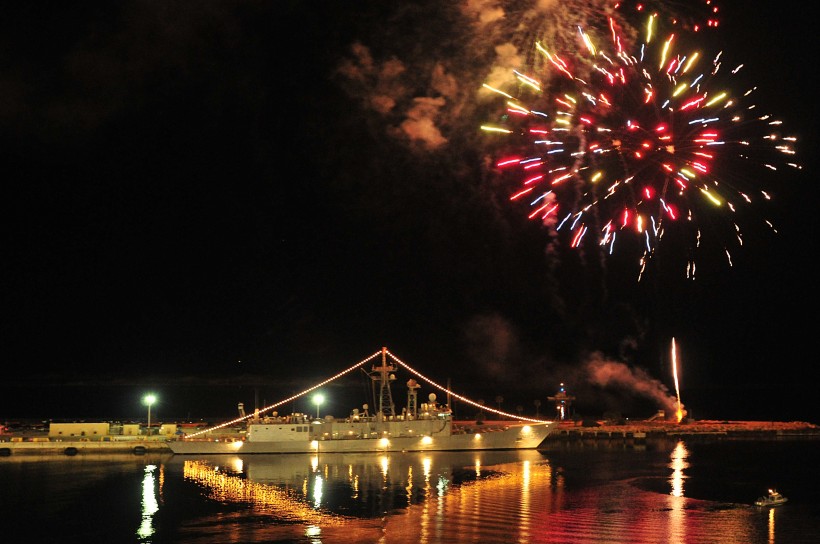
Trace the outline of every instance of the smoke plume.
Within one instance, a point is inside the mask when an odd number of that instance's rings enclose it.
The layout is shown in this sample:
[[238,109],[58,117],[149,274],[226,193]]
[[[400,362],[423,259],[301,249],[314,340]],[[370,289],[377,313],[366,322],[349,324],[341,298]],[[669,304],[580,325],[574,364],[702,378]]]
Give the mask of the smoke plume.
[[663,383],[649,375],[645,370],[638,368],[631,368],[623,363],[609,360],[599,353],[594,353],[585,365],[588,378],[592,384],[604,388],[612,388],[624,390],[654,401],[669,415],[676,414],[678,400]]

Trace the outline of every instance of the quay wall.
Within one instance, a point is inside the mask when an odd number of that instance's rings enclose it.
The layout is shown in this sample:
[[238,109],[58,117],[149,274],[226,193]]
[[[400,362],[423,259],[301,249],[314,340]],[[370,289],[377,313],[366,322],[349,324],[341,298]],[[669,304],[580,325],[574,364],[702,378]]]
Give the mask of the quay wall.
[[[580,423],[561,421],[543,443],[569,441],[623,441],[629,443],[639,443],[648,439],[707,438],[752,439],[820,438],[820,426],[804,422],[709,421],[693,421],[680,423],[664,421],[652,421],[623,424],[613,424],[605,421]],[[68,456],[98,454],[161,454],[172,453],[166,442],[167,437],[162,435],[140,436],[112,435],[93,437],[71,437],[57,438],[43,434],[22,436],[0,435],[0,457],[32,455],[59,455]]]
[[46,438],[31,438],[15,440],[14,438],[0,441],[0,457],[23,455],[63,455],[70,456],[88,454],[130,453],[138,455],[150,453],[171,453],[164,439],[158,437],[154,438],[116,439],[112,440],[68,439],[55,440]]
[[820,426],[804,422],[767,422],[745,421],[698,421],[681,423],[673,422],[643,422],[624,424],[612,424],[605,422],[595,422],[590,425],[583,425],[572,422],[561,422],[545,440],[579,440],[600,439],[607,440],[620,439],[641,440],[650,438],[699,437],[719,437],[756,439],[798,437],[820,437]]

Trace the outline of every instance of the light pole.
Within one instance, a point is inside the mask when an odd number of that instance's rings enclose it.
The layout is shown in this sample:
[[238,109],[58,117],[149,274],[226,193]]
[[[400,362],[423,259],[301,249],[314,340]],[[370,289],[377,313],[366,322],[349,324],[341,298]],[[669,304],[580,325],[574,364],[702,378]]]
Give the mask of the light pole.
[[324,401],[325,399],[323,394],[319,393],[314,396],[313,399],[314,404],[316,404],[317,410],[317,420],[319,419],[320,413],[320,406]]
[[147,394],[143,399],[144,404],[146,404],[148,408],[147,413],[147,434],[150,435],[151,419],[151,408],[152,404],[156,402],[157,398],[155,394]]

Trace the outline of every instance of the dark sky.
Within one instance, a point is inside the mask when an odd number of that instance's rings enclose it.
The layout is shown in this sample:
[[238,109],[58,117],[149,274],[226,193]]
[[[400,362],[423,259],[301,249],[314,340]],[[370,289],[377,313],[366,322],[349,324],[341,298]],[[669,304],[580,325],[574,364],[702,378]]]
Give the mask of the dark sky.
[[[566,2],[546,13],[533,11],[537,2],[371,2],[130,2],[5,8],[0,35],[0,119],[4,180],[4,369],[0,418],[27,415],[21,392],[102,389],[116,385],[134,399],[151,386],[172,397],[176,387],[221,384],[244,388],[257,381],[268,384],[267,397],[303,389],[386,346],[410,365],[472,397],[506,396],[529,407],[567,381],[588,414],[612,409],[645,416],[658,406],[628,402],[638,381],[673,389],[669,350],[673,336],[681,349],[681,394],[696,417],[780,416],[820,420],[793,400],[813,393],[816,219],[814,173],[816,90],[809,54],[815,40],[796,0],[751,7],[746,2],[723,2],[722,27],[708,38],[743,59],[766,107],[785,118],[788,131],[798,135],[799,173],[742,172],[746,184],[775,179],[774,199],[758,215],[776,221],[777,233],[751,226],[728,266],[725,259],[703,259],[694,282],[676,262],[687,250],[671,241],[638,282],[634,255],[550,246],[549,232],[508,201],[509,192],[494,175],[478,130],[488,110],[476,97],[504,43],[526,44],[560,12],[565,21],[607,2]],[[589,361],[610,361],[625,380],[604,386],[588,376]],[[60,402],[65,413],[85,415],[81,394]],[[190,414],[192,404],[178,399],[166,410]],[[744,397],[743,409],[727,407],[720,399]],[[217,401],[236,405],[232,393]]]

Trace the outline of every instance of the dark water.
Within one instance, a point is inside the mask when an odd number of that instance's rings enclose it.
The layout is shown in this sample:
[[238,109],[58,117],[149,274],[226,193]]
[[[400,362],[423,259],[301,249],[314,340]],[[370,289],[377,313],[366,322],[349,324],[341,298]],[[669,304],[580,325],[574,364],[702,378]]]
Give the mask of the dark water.
[[[735,440],[715,439],[652,439],[643,444],[604,441],[550,442],[544,450],[519,452],[367,454],[277,455],[197,457],[193,456],[79,455],[75,457],[0,457],[0,529],[20,542],[195,543],[637,543],[820,543],[820,440]],[[751,503],[769,487],[775,487],[791,500],[775,509],[759,509]]]

